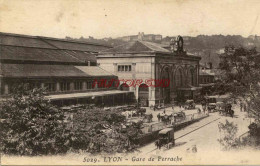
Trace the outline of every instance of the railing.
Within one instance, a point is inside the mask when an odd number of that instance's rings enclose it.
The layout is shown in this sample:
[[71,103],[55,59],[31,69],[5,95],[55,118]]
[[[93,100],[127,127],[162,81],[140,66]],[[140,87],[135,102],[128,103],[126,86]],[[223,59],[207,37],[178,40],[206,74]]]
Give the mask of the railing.
[[243,134],[239,136],[239,140],[242,141],[242,140],[250,135],[249,131],[248,131]]
[[156,131],[169,127],[178,125],[191,121],[202,118],[203,117],[205,117],[209,114],[201,113],[196,113],[188,115],[185,118],[181,119],[176,119],[176,120],[175,122],[173,118],[169,123],[161,122],[155,123],[150,125],[148,124],[145,125],[143,129],[142,128],[143,133],[148,133]]

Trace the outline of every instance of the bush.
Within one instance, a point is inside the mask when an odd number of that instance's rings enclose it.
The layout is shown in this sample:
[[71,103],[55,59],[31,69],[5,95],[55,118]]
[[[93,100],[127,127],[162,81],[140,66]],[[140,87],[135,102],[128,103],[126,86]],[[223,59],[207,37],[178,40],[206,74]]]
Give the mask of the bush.
[[223,133],[222,138],[218,139],[219,143],[222,145],[224,150],[228,150],[238,148],[240,143],[239,144],[239,140],[236,136],[238,130],[237,125],[233,124],[233,122],[229,122],[226,120],[225,124],[221,123],[219,123],[219,126],[218,126],[221,133]]

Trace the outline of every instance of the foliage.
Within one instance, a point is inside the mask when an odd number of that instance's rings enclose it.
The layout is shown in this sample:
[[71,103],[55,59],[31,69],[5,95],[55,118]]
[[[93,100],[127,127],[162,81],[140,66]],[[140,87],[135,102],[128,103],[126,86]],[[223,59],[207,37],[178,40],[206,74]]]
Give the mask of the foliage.
[[256,123],[252,122],[254,123],[252,123],[248,126],[249,130],[250,136],[254,136],[260,138],[260,127],[258,127]]
[[[93,153],[101,152],[105,152],[110,153],[117,152],[130,151],[135,149],[134,141],[141,133],[140,127],[142,125],[134,123],[129,125],[126,124],[126,120],[119,110],[108,110],[106,111],[100,108],[96,108],[92,110],[80,110],[73,114],[73,123],[74,125],[72,131],[81,131],[80,133],[84,136],[84,140],[76,140],[69,142],[73,144],[84,144],[87,150]],[[79,148],[83,147],[80,145]]]
[[63,127],[62,123],[63,117],[60,110],[50,104],[48,100],[44,99],[42,89],[38,89],[28,90],[28,88],[24,88],[23,86],[19,86],[16,90],[15,88],[16,93],[11,98],[4,102],[0,106],[1,130],[1,151],[9,154],[32,155],[45,154],[49,154],[58,153],[64,150],[62,138]]
[[[15,92],[10,99],[7,100],[0,105],[1,135],[1,151],[7,154],[30,155],[44,155],[61,153],[65,153],[69,151],[77,152],[82,151],[90,152],[94,153],[99,152],[104,152],[108,153],[132,151],[136,146],[134,143],[135,139],[141,134],[141,123],[127,125],[125,117],[121,115],[121,112],[117,110],[106,110],[99,108],[74,110],[74,112],[64,112],[51,104],[44,96],[44,89],[35,89],[31,90],[26,86],[22,85],[15,89]],[[70,119],[67,117],[73,117]]]
[[222,138],[218,139],[219,143],[223,146],[224,150],[228,150],[236,148],[238,148],[239,144],[239,140],[240,139],[236,138],[237,130],[238,130],[237,125],[234,125],[233,122],[229,122],[226,120],[225,124],[223,123],[219,123],[219,130],[222,135],[223,133]]
[[218,84],[219,88],[226,92],[230,92],[233,98],[238,99],[238,98],[248,105],[248,111],[253,115],[256,120],[259,120],[260,110],[260,96],[259,92],[260,88],[260,54],[256,50],[256,48],[247,49],[242,47],[236,48],[231,45],[225,47],[225,54],[221,55],[221,60],[220,69],[222,69],[222,76],[221,80],[223,80]]

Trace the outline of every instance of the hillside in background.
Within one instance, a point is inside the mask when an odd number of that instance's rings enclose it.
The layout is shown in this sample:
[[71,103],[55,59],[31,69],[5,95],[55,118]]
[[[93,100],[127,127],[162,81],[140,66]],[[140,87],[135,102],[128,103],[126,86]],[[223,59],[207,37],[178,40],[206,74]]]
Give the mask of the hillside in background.
[[[226,35],[228,36],[220,35],[210,35],[212,36],[204,35],[199,35],[195,37],[183,36],[184,40],[184,45],[185,50],[190,53],[200,57],[202,58],[200,63],[205,65],[209,63],[210,62],[212,63],[214,68],[217,68],[219,63],[219,54],[223,53],[224,51],[224,47],[227,45],[231,45],[231,44],[237,47],[241,46],[248,47],[257,47],[257,50],[260,51],[260,36],[254,36],[252,35],[247,38],[245,38],[239,35]],[[127,42],[118,38],[115,39],[111,38],[96,39],[93,37],[89,36],[88,38],[80,37],[82,38],[76,38],[66,37],[67,40],[73,40],[85,42],[90,42],[104,44],[109,45],[114,47],[120,45],[127,43]],[[176,36],[167,36],[161,39],[161,43],[164,44],[169,45],[172,38],[176,38]]]

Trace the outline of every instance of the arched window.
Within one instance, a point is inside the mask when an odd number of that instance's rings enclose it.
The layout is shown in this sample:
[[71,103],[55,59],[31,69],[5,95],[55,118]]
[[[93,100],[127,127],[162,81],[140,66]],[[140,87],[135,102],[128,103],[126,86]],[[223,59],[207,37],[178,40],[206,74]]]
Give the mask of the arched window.
[[193,69],[189,69],[187,75],[187,85],[191,85],[194,86],[196,81],[196,74],[194,70]]
[[129,91],[129,85],[128,85],[125,83],[124,83],[120,86],[120,90],[123,91]]
[[178,69],[175,74],[174,81],[175,79],[175,86],[177,87],[181,87],[182,85],[182,74],[181,69]]

